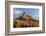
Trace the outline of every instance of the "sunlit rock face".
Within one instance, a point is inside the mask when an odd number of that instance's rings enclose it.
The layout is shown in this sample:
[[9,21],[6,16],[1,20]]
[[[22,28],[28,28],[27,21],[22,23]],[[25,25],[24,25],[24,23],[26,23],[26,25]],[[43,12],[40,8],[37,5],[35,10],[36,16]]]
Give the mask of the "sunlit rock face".
[[37,20],[31,19],[34,17],[27,15],[24,11],[23,14],[19,17],[14,20],[14,24],[16,25],[13,26],[18,27],[38,27],[39,25],[39,21]]

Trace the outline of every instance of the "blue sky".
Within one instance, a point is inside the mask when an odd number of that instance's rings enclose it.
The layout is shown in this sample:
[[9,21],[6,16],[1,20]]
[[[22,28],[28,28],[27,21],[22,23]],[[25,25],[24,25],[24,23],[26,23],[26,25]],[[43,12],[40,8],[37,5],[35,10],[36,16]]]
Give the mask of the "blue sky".
[[31,16],[35,19],[39,19],[39,9],[31,8],[14,8],[13,11],[13,17],[16,18],[22,15],[23,12],[26,12],[26,14]]

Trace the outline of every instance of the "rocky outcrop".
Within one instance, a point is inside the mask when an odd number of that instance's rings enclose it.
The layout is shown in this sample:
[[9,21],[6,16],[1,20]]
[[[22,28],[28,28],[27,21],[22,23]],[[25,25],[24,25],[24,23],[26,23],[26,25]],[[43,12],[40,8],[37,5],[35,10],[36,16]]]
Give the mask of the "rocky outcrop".
[[27,15],[26,15],[25,11],[21,16],[15,19],[14,20],[14,27],[38,27],[39,25],[39,21],[37,20],[31,19],[34,17]]

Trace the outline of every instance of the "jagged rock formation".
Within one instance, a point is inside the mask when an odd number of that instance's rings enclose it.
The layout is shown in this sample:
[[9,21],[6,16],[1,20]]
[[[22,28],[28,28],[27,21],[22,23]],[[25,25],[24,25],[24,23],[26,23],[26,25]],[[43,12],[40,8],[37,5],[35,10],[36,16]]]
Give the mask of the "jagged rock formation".
[[27,13],[23,12],[23,14],[19,17],[15,19],[14,20],[14,27],[35,27],[39,26],[39,21],[37,20],[32,19],[33,17],[25,14]]

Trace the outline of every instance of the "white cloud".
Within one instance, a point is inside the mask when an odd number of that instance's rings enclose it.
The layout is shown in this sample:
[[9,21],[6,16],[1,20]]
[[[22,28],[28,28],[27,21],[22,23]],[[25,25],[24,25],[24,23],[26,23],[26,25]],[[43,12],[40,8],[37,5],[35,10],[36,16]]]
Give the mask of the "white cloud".
[[23,12],[19,10],[15,10],[14,13],[15,14],[21,14]]
[[34,14],[33,19],[39,20],[39,16],[35,15]]
[[22,12],[20,11],[15,11],[15,14],[20,14]]

